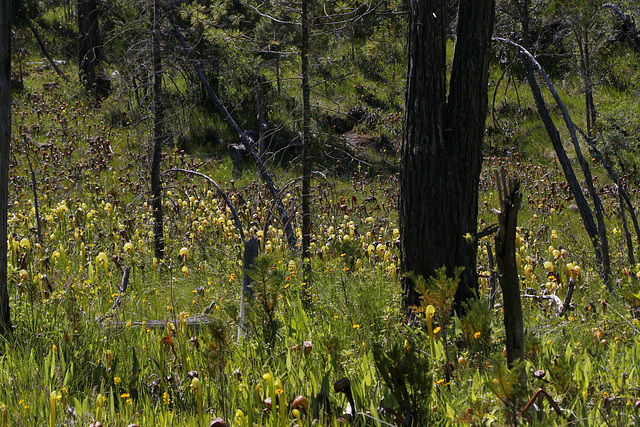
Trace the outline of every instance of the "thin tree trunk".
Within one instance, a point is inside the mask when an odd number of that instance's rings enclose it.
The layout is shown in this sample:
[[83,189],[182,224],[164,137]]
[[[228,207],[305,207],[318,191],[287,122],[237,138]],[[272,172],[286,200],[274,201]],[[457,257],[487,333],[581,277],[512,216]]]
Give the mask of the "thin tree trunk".
[[[592,242],[597,262],[602,266],[602,277],[609,290],[613,291],[611,280],[611,275],[607,235],[602,213],[603,209],[588,166],[577,141],[574,125],[570,118],[566,109],[549,78],[540,65],[526,48],[509,40],[501,38],[495,38],[494,40],[509,44],[519,49],[525,60],[525,68],[528,81],[539,113],[549,135],[557,155],[582,217],[585,228]],[[593,214],[582,191],[564,148],[558,131],[545,104],[537,81],[534,75],[534,67],[541,74],[560,109],[571,136],[577,158],[585,176],[586,184],[593,202],[597,221],[597,226],[594,220]]]
[[494,259],[493,252],[491,246],[489,242],[486,243],[486,248],[488,256],[489,272],[489,281],[491,289],[490,288],[488,300],[489,309],[492,310],[494,309],[495,301],[495,296],[497,288]]
[[[519,279],[516,257],[516,237],[517,215],[520,207],[522,196],[519,190],[519,183],[516,179],[510,178],[508,183],[504,171],[496,177],[501,209],[498,215],[499,227],[498,233],[495,238],[496,254],[496,259],[499,270],[499,280],[503,295],[503,313],[505,328],[505,340],[508,365],[511,369],[516,362],[524,360],[524,331]],[[522,371],[521,379],[526,385],[526,372]]]
[[623,226],[624,232],[627,248],[628,258],[628,262],[630,266],[634,266],[635,264],[633,246],[632,238],[629,230],[625,213],[625,208],[624,199],[622,195],[621,187],[618,187],[618,197],[620,209],[620,215]]
[[585,97],[587,121],[587,135],[593,138],[593,132],[596,122],[596,117],[597,117],[593,95],[593,84],[591,74],[591,56],[589,48],[589,44],[588,31],[587,31],[584,38],[585,74]]
[[247,310],[246,306],[253,303],[255,299],[254,291],[251,285],[252,284],[252,280],[247,271],[253,266],[255,258],[258,256],[258,250],[259,248],[258,241],[255,237],[251,237],[245,244],[244,249],[243,264],[242,287],[241,291],[240,308],[238,331],[238,341],[249,334],[248,327]]
[[268,125],[264,113],[264,103],[262,87],[259,81],[258,83],[257,88],[257,101],[259,110],[258,119],[259,132],[258,133],[258,156],[260,161],[264,163],[265,159],[266,144],[266,140],[265,136],[268,129]]
[[31,160],[27,155],[28,166],[29,165],[32,187],[33,194],[34,200],[34,205],[36,221],[36,233],[38,243],[43,244],[42,234],[41,219],[39,211],[39,205],[37,189],[37,184],[36,179]]
[[310,186],[311,164],[311,131],[310,100],[309,67],[309,22],[308,11],[309,7],[308,0],[302,0],[301,8],[302,34],[301,57],[302,90],[303,112],[303,137],[302,160],[302,255],[303,281],[306,285],[302,287],[302,294],[303,302],[308,303],[310,296],[308,290],[311,284],[311,256],[310,252],[311,234],[311,190]]
[[7,336],[12,332],[9,301],[7,277],[7,222],[8,216],[9,164],[11,125],[11,88],[10,84],[11,68],[11,1],[5,0],[0,3],[0,334]]
[[154,142],[153,147],[151,171],[151,182],[152,204],[154,223],[154,253],[156,258],[160,259],[164,258],[164,242],[163,219],[162,194],[161,165],[162,152],[164,137],[163,124],[164,116],[162,86],[162,64],[160,47],[159,14],[159,9],[158,0],[154,0],[154,11],[152,37],[152,41],[154,76],[154,123],[153,136]]
[[88,91],[96,89],[96,71],[98,64],[102,57],[102,47],[100,41],[98,18],[98,10],[96,0],[77,0],[77,11],[79,35],[78,41],[79,69],[79,76]]
[[591,139],[587,137],[587,135],[578,128],[576,128],[581,134],[595,155],[598,160],[604,167],[610,177],[616,185],[621,196],[624,200],[631,217],[638,240],[640,241],[640,226],[638,222],[634,207],[622,183],[618,177],[599,150],[595,145]]

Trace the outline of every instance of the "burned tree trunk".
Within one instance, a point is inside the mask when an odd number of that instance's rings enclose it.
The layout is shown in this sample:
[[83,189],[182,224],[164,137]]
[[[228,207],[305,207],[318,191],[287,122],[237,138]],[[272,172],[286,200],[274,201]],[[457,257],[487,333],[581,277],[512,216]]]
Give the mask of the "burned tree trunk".
[[[590,237],[594,249],[596,261],[602,266],[601,274],[605,283],[610,291],[613,291],[607,234],[603,216],[603,208],[595,187],[588,164],[585,160],[578,142],[574,123],[572,122],[568,112],[545,71],[526,48],[512,41],[501,38],[495,38],[494,40],[508,44],[517,48],[523,57],[527,79],[539,113],[558,157],[560,163],[581,215],[585,229]],[[565,150],[558,130],[549,112],[534,74],[534,70],[537,70],[544,80],[553,97],[560,109],[572,141],[578,161],[584,174],[586,185],[594,205],[595,218],[576,176],[568,156]]]
[[153,147],[151,171],[151,182],[152,206],[154,221],[154,253],[156,258],[160,259],[164,258],[164,243],[163,220],[162,193],[161,166],[162,150],[164,138],[164,134],[163,125],[164,115],[162,87],[162,63],[160,47],[159,14],[159,6],[157,0],[154,3],[154,11],[152,35],[152,47],[154,78],[154,110]]
[[308,304],[310,300],[310,294],[308,293],[311,283],[311,254],[310,250],[311,238],[311,147],[312,140],[311,135],[311,119],[309,69],[309,4],[308,0],[302,0],[302,35],[301,58],[302,90],[303,112],[302,183],[302,258],[303,280],[305,284],[302,288],[302,292],[301,296],[304,304]]
[[1,1],[0,6],[0,334],[6,336],[10,334],[12,330],[10,315],[7,275],[7,222],[8,216],[9,164],[11,126],[11,88],[10,84],[11,68],[11,1]]
[[[404,125],[401,153],[399,215],[401,269],[403,273],[412,273],[426,278],[434,275],[444,265],[451,276],[457,268],[464,267],[456,294],[456,306],[459,310],[463,301],[472,297],[478,286],[476,273],[478,193],[479,178],[482,164],[482,147],[487,109],[489,62],[494,15],[494,0],[463,1],[459,3],[457,37],[450,81],[447,83],[448,70],[446,56],[448,23],[446,18],[449,2],[445,0],[410,0],[409,4],[408,67]],[[413,280],[404,274],[403,281],[405,307],[418,306],[420,299]]]
[[[503,314],[505,329],[505,339],[508,365],[511,369],[516,362],[524,360],[524,330],[519,278],[516,257],[516,237],[517,215],[520,207],[522,196],[519,190],[519,182],[511,177],[508,182],[504,170],[496,179],[501,207],[498,215],[499,229],[495,238],[496,254],[496,259],[499,271],[499,281],[503,295]],[[526,373],[523,368],[521,375],[521,382],[526,385]]]
[[96,0],[77,0],[77,12],[79,35],[78,42],[79,76],[81,81],[87,90],[92,91],[96,89],[97,83],[97,67],[103,55],[99,31],[98,17],[99,13]]

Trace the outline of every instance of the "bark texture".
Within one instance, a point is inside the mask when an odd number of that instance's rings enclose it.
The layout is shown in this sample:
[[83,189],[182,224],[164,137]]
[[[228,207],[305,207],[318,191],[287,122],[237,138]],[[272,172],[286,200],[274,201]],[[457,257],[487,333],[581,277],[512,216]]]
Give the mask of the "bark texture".
[[311,256],[310,250],[311,236],[311,188],[310,184],[311,180],[311,119],[309,71],[309,35],[308,0],[302,0],[302,32],[301,55],[302,92],[303,106],[303,138],[302,161],[302,237],[301,241],[302,247],[301,251],[303,272],[303,282],[307,284],[302,289],[302,298],[304,303],[308,305],[310,296],[305,290],[311,285],[311,264],[310,260]]
[[157,0],[154,3],[154,18],[152,36],[152,49],[154,73],[154,112],[153,147],[151,171],[151,182],[152,204],[154,223],[154,254],[156,258],[160,259],[164,258],[164,244],[163,221],[161,167],[162,150],[164,135],[163,127],[164,115],[162,85],[162,63],[160,47],[159,14],[159,6]]
[[[476,240],[478,187],[482,161],[482,145],[487,108],[488,74],[495,4],[493,0],[460,0],[458,12],[457,39],[447,99],[446,58],[447,0],[411,0],[409,5],[408,68],[401,169],[399,209],[401,270],[430,278],[443,265],[451,276],[456,267],[464,266],[456,296],[457,307],[477,289],[476,264]],[[404,277],[405,306],[418,305],[419,297],[410,278]],[[468,232],[471,238],[465,238]]]
[[103,55],[99,32],[98,17],[98,10],[96,0],[77,0],[77,7],[79,36],[78,41],[79,71],[80,79],[88,90],[94,90],[97,82],[97,66]]
[[11,89],[10,85],[11,67],[11,1],[5,0],[0,3],[0,334],[5,335],[9,334],[12,329],[10,315],[9,298],[7,284],[7,228],[9,180],[8,176],[11,128]]
[[[516,256],[516,237],[517,215],[523,197],[519,190],[519,181],[510,178],[508,182],[504,171],[496,178],[501,208],[498,215],[499,231],[495,238],[496,258],[499,271],[499,280],[503,295],[503,317],[505,328],[505,339],[508,367],[512,368],[518,361],[524,360],[524,330],[519,277]],[[526,384],[526,373],[523,369],[520,374],[523,385]]]

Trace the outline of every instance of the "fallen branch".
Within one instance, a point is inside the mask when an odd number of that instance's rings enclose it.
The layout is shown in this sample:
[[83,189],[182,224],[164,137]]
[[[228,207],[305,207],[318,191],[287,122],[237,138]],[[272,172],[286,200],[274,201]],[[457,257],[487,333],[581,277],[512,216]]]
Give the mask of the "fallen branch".
[[287,213],[274,182],[264,164],[260,159],[253,146],[254,142],[238,125],[232,117],[222,102],[217,96],[213,90],[206,77],[199,62],[195,59],[183,36],[175,22],[171,18],[171,23],[177,38],[186,52],[188,57],[191,61],[200,80],[209,95],[227,123],[229,124],[236,133],[249,154],[256,164],[263,180],[266,183],[269,190],[276,203],[281,221],[287,240],[288,245],[293,253],[297,252],[297,240],[290,217]]
[[197,316],[191,316],[184,318],[180,318],[161,320],[155,320],[135,321],[123,322],[119,321],[111,323],[112,327],[121,328],[129,327],[135,329],[161,330],[166,328],[168,321],[179,327],[195,331],[214,322],[209,316]]
[[533,299],[542,305],[542,301],[549,300],[553,301],[556,305],[556,310],[557,316],[563,315],[566,310],[564,308],[564,304],[562,300],[558,296],[554,294],[543,295],[523,294],[523,298],[528,298]]
[[46,48],[46,46],[40,36],[27,13],[23,15],[25,17],[28,25],[30,29],[34,35],[43,53],[58,75],[64,79],[65,81],[69,81],[68,77],[64,73],[58,66],[50,55]]
[[[613,293],[613,285],[611,279],[611,271],[609,255],[608,241],[603,216],[603,206],[595,188],[589,167],[582,153],[576,133],[576,128],[565,106],[546,72],[531,53],[521,45],[510,40],[502,38],[493,38],[493,40],[516,47],[527,61],[527,75],[539,112],[551,139],[581,214],[585,228],[590,237],[596,253],[596,258],[603,268],[602,276],[609,291]],[[584,175],[589,194],[594,204],[594,212],[598,224],[594,221],[593,214],[578,183],[575,174],[560,140],[559,133],[549,114],[541,94],[539,86],[533,75],[533,68],[540,74],[558,107],[560,108],[562,117],[569,132],[576,156]]]
[[632,322],[631,322],[624,316],[614,309],[607,301],[603,301],[603,304],[607,306],[610,310],[616,314],[632,328],[635,332],[635,333],[640,334],[640,330],[637,329]]
[[216,188],[218,192],[224,199],[227,205],[230,209],[234,218],[234,223],[244,241],[245,237],[242,225],[238,215],[231,201],[227,195],[216,181],[206,175],[196,171],[178,168],[174,168],[165,171],[161,174],[166,174],[170,172],[180,172],[195,175],[201,177],[205,179],[209,182]]
[[570,308],[571,301],[573,293],[575,289],[575,280],[572,278],[570,278],[564,302],[563,302],[561,311],[558,316],[563,316]]

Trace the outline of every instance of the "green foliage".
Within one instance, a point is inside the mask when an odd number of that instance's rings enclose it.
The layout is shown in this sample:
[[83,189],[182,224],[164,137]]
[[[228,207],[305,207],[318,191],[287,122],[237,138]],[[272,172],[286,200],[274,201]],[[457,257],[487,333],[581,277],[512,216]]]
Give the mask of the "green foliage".
[[[442,273],[421,282],[422,310],[432,304],[440,332],[407,329],[398,277],[397,177],[371,167],[355,170],[344,149],[371,151],[377,140],[391,151],[401,131],[405,68],[403,4],[391,2],[334,32],[318,17],[312,59],[316,140],[338,145],[339,166],[330,155],[318,156],[330,171],[314,182],[311,308],[303,309],[298,296],[303,285],[296,269],[299,260],[288,251],[270,199],[250,169],[243,179],[231,181],[230,162],[221,148],[236,138],[210,107],[181,52],[165,59],[169,139],[163,168],[193,168],[215,178],[238,209],[246,234],[259,236],[263,249],[253,272],[256,301],[250,314],[255,338],[236,344],[243,244],[225,205],[212,188],[193,177],[164,175],[167,257],[154,261],[150,206],[145,196],[148,174],[149,69],[143,53],[148,47],[148,3],[108,2],[130,27],[121,28],[111,13],[103,15],[109,71],[114,70],[114,94],[99,105],[82,93],[71,61],[62,66],[72,82],[61,82],[42,62],[28,29],[16,22],[14,70],[23,66],[25,90],[14,95],[8,268],[14,338],[0,347],[0,411],[10,425],[29,425],[49,419],[53,400],[57,425],[87,425],[99,419],[106,425],[202,425],[219,416],[232,425],[333,425],[347,406],[347,398],[330,385],[339,378],[348,377],[357,411],[391,424],[400,424],[410,404],[415,423],[490,425],[506,410],[510,422],[530,396],[514,387],[517,369],[508,371],[500,354],[505,344],[499,308],[490,313],[484,279],[477,299],[467,305],[467,317],[452,322],[451,304],[457,280]],[[640,385],[636,269],[628,263],[616,195],[599,163],[593,162],[611,241],[616,296],[603,289],[591,248],[561,173],[521,77],[517,72],[499,89],[479,195],[480,228],[495,222],[497,194],[492,182],[497,168],[517,169],[525,197],[520,218],[518,258],[524,293],[564,298],[569,275],[580,278],[573,297],[575,308],[560,319],[551,300],[524,299],[527,373],[544,370],[543,380],[530,375],[530,386],[543,387],[570,418],[591,425],[639,423],[635,405]],[[294,26],[280,28],[238,2],[186,4],[177,17],[214,87],[246,128],[256,128],[256,84],[261,84],[273,140],[291,142],[299,131],[298,33]],[[598,144],[637,202],[638,57],[622,45],[604,43],[593,50]],[[564,80],[555,82],[578,125],[584,127],[582,85],[569,64],[576,63],[572,38],[567,35],[559,45],[538,44],[558,67]],[[47,41],[66,37],[64,7],[44,3],[45,15],[35,21]],[[287,182],[284,203],[290,213],[298,212],[297,167],[271,164],[277,183]],[[367,10],[369,2],[318,4],[317,16]],[[27,158],[33,163],[44,237],[37,241],[35,207]],[[567,425],[545,402],[539,425]],[[76,43],[72,37],[49,45],[56,59]],[[128,292],[118,296],[123,267],[132,266]],[[371,140],[358,137],[344,144],[335,138],[347,132],[372,134]],[[297,395],[309,400],[309,410],[294,412],[292,402]],[[478,247],[479,270],[489,271],[484,245]],[[509,61],[492,65],[493,85]],[[196,375],[201,385],[203,417],[199,410]],[[538,34],[549,22],[545,17],[533,25]],[[561,280],[549,280],[546,262]]]
[[446,268],[442,267],[436,271],[436,275],[427,279],[410,275],[415,284],[415,289],[420,294],[421,304],[420,309],[424,310],[429,304],[436,308],[434,317],[441,327],[446,327],[450,319],[452,312],[454,296],[458,285],[461,272],[463,268],[456,269],[453,277],[449,277],[446,272]]
[[502,403],[508,419],[511,420],[516,420],[520,409],[526,401],[526,395],[527,389],[526,384],[521,381],[521,373],[524,368],[525,361],[520,361],[510,369],[507,366],[506,361],[502,356],[497,356],[491,359],[491,366],[485,383],[487,386]]
[[344,239],[335,245],[335,255],[340,257],[345,267],[344,266],[345,271],[355,271],[357,261],[360,260],[360,264],[362,263],[363,253],[362,245],[358,244],[356,241],[349,239]]
[[463,303],[464,315],[460,321],[462,334],[471,352],[474,353],[481,352],[486,353],[490,346],[491,340],[491,329],[493,317],[492,313],[486,301],[481,298],[473,298]]
[[430,363],[430,358],[426,352],[422,351],[428,344],[429,338],[427,334],[419,330],[414,330],[408,327],[402,327],[390,333],[387,330],[388,338],[380,340],[373,345],[373,354],[376,366],[384,382],[391,392],[390,399],[386,399],[383,403],[387,409],[391,409],[406,417],[411,416],[411,425],[424,425],[430,420],[429,411],[433,381]]
[[281,325],[276,316],[276,312],[281,293],[285,288],[285,280],[286,274],[284,268],[276,262],[275,256],[268,254],[256,257],[253,264],[247,273],[253,281],[252,286],[255,298],[255,304],[249,304],[250,309],[249,318],[257,332],[258,336],[262,336],[265,343],[270,347],[274,346],[277,333]]

